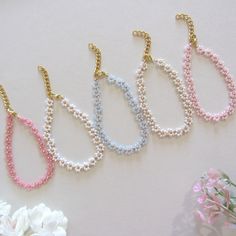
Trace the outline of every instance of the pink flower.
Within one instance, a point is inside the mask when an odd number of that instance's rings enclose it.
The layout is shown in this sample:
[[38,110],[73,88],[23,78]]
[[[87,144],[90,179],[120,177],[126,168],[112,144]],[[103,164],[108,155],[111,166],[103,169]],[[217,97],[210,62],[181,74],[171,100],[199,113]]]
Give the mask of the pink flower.
[[211,179],[218,180],[222,175],[222,173],[218,170],[211,168],[210,168],[207,173],[208,177]]
[[205,194],[203,194],[199,196],[197,200],[199,204],[203,204],[206,200],[207,199],[207,195]]
[[210,168],[208,172],[202,177],[200,179],[193,187],[193,191],[197,194],[197,201],[200,207],[200,209],[196,212],[198,217],[203,221],[212,224],[219,215],[224,215],[229,222],[235,222],[236,226],[236,212],[235,191],[232,189],[236,187],[227,175],[220,171],[212,168]]
[[196,192],[200,192],[202,190],[202,186],[200,182],[197,182],[193,187],[193,191]]
[[207,179],[206,187],[207,189],[211,189],[215,187],[215,183],[216,184],[218,180],[216,179],[208,178],[210,179]]

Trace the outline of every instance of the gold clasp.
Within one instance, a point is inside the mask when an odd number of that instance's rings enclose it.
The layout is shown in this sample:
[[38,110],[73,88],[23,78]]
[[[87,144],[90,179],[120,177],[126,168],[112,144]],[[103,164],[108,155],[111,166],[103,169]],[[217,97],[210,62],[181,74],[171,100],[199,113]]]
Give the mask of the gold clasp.
[[50,82],[48,73],[45,67],[44,67],[40,65],[39,67],[38,65],[38,69],[42,76],[45,86],[45,87],[47,94],[48,98],[52,99],[61,100],[63,99],[63,96],[59,94],[57,94],[52,91]]
[[6,111],[10,114],[14,116],[17,116],[17,114],[11,106],[10,103],[9,99],[3,86],[1,84],[0,86],[0,95],[3,101],[4,106]]
[[143,31],[140,31],[136,30],[132,32],[133,36],[138,37],[140,37],[144,39],[145,41],[145,47],[144,51],[143,60],[146,62],[153,62],[152,56],[150,55],[151,45],[151,38],[149,34]]
[[101,52],[99,48],[97,48],[95,44],[91,43],[88,44],[89,49],[93,51],[95,53],[96,61],[95,67],[94,76],[96,80],[99,79],[100,79],[104,78],[108,76],[105,72],[101,70]]
[[197,47],[197,35],[196,37],[194,26],[193,21],[189,15],[185,14],[177,14],[176,17],[177,20],[184,20],[187,24],[189,32],[189,42],[192,46]]

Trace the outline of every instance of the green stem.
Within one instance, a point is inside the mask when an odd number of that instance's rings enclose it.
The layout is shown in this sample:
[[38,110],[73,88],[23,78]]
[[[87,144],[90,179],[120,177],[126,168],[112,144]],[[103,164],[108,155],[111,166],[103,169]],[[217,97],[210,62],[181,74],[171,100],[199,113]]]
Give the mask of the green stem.
[[234,183],[230,181],[230,184],[235,187],[236,187],[236,183],[235,185]]

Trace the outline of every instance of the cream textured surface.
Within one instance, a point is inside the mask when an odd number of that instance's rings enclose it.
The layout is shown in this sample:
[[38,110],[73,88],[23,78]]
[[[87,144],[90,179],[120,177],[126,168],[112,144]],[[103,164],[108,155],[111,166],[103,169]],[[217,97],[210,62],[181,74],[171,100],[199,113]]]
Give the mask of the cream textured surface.
[[[104,70],[126,79],[135,90],[134,72],[139,65],[144,45],[142,39],[132,38],[131,31],[138,28],[149,32],[153,42],[152,53],[155,57],[163,58],[181,73],[183,47],[187,42],[187,29],[184,23],[175,21],[175,14],[181,12],[189,13],[194,19],[199,43],[214,50],[224,61],[236,77],[235,46],[236,30],[235,1],[212,0],[204,1],[184,0],[180,1],[170,0],[129,0],[113,1],[105,0],[95,1],[63,0],[7,1],[1,0],[0,5],[0,80],[7,90],[13,106],[21,114],[31,119],[39,126],[43,126],[45,90],[37,69],[37,65],[42,64],[48,68],[54,90],[66,96],[85,112],[92,116],[92,76],[94,68],[94,55],[88,50],[87,43],[94,42],[102,50]],[[85,174],[76,175],[58,167],[54,179],[46,186],[36,191],[26,192],[13,185],[7,174],[4,161],[3,142],[5,123],[5,112],[1,106],[0,139],[0,178],[1,182],[0,195],[2,199],[12,203],[17,208],[25,204],[29,207],[42,202],[54,209],[62,209],[69,220],[69,235],[94,236],[110,235],[115,236],[164,236],[235,235],[235,231],[219,226],[216,230],[195,224],[192,218],[191,187],[195,180],[210,167],[220,168],[236,179],[235,165],[236,115],[225,122],[217,124],[209,124],[195,117],[193,128],[189,134],[177,139],[161,139],[154,135],[150,137],[149,144],[139,153],[131,157],[119,156],[107,150],[104,159],[96,168]],[[170,81],[152,69],[146,78],[150,105],[159,122],[164,127],[174,127],[182,123],[183,113],[179,102]],[[74,160],[93,154],[93,146],[81,125],[58,106],[55,113],[54,133],[58,146],[62,153]],[[120,141],[132,142],[137,134],[136,126],[128,108],[119,91],[111,89],[104,85],[104,112],[106,128],[113,137]],[[225,85],[211,64],[204,58],[194,56],[193,71],[198,93],[205,108],[211,111],[220,111],[227,103],[227,95]],[[32,179],[43,173],[44,163],[38,152],[34,141],[22,126],[17,125],[15,131],[15,148],[17,168],[21,176],[28,180]]]

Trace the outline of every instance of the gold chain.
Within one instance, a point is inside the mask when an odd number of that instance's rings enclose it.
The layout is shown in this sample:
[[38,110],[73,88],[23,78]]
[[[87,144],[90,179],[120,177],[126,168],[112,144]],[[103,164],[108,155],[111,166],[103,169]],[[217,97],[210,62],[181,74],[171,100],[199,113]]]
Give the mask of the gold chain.
[[189,42],[195,47],[197,47],[197,38],[195,33],[193,21],[189,15],[185,14],[177,14],[176,17],[177,20],[183,20],[187,23],[189,31]]
[[48,98],[61,100],[62,98],[63,100],[63,96],[59,94],[54,94],[56,93],[52,92],[51,86],[48,73],[46,69],[45,67],[44,69],[44,67],[40,65],[39,67],[38,65],[38,69],[42,76],[45,86]]
[[94,75],[95,79],[100,79],[108,76],[107,75],[104,71],[101,70],[101,50],[98,48],[97,48],[95,44],[91,43],[90,42],[88,46],[89,48],[89,49],[93,51],[95,53],[96,61],[95,70]]
[[133,36],[140,37],[144,39],[145,41],[145,46],[143,58],[145,62],[152,62],[152,56],[150,55],[151,45],[151,38],[149,34],[143,31],[140,31],[136,30],[132,32]]
[[0,87],[0,95],[3,101],[4,106],[6,110],[6,111],[15,116],[18,114],[13,110],[13,109],[10,104],[10,102],[5,90],[3,86],[1,84]]

